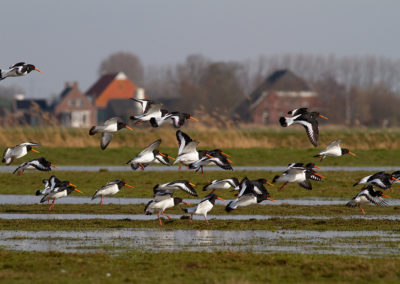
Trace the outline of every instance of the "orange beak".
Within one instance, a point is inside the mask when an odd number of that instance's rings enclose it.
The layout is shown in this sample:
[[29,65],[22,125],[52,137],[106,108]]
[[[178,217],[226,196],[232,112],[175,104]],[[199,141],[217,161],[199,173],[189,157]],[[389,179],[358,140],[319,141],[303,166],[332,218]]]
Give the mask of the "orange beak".
[[319,115],[320,117],[324,119],[328,120],[328,118],[320,114]]
[[51,167],[58,168],[58,167],[52,164],[50,164]]
[[385,194],[382,194],[382,196],[387,198],[391,198],[391,197]]
[[189,182],[190,185],[194,187],[196,185]]
[[40,152],[32,148],[31,147],[31,151],[38,153],[40,153]]
[[124,127],[128,129],[132,131],[134,130],[130,127],[126,125],[126,126]]
[[167,157],[172,159],[174,160],[176,159],[170,156],[168,154]]
[[221,155],[222,154],[227,157],[231,157],[231,156],[221,151]]
[[353,155],[351,156],[356,156],[356,154],[349,151],[348,154]]
[[158,153],[164,157],[168,157],[169,156],[164,154],[160,152]]
[[190,206],[191,205],[187,202],[182,200],[182,204],[183,203],[186,205]]
[[314,164],[314,168],[321,169],[321,168],[315,165]]
[[393,181],[394,180],[400,182],[400,180],[397,179],[393,177],[391,177]]
[[267,181],[265,183],[271,186],[273,186],[275,185]]
[[315,172],[313,174],[322,178],[323,178],[325,177]]
[[189,119],[193,120],[194,121],[198,122],[198,120],[197,119],[190,116]]
[[229,159],[226,160],[232,164],[234,163]]
[[222,201],[227,201],[219,197],[216,198]]
[[71,183],[69,183],[70,186],[77,187],[77,186]]
[[205,155],[210,158],[215,158],[213,157],[208,154]]
[[74,187],[74,191],[76,191],[80,193],[84,193],[83,192],[75,188]]
[[42,71],[36,68],[33,70],[43,73]]
[[131,188],[135,188],[134,187],[128,184],[123,184],[126,186]]
[[268,196],[267,199],[268,200],[275,202],[277,201],[270,198]]

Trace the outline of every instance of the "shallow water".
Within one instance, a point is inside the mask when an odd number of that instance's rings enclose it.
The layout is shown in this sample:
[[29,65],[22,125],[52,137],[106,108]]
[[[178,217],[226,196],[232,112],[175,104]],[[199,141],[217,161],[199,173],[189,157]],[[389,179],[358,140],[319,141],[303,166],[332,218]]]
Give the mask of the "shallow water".
[[[110,171],[133,171],[129,166],[81,166],[78,165],[74,166],[58,166],[58,168],[51,171],[84,171],[95,172],[103,170]],[[371,171],[375,172],[380,171],[392,171],[399,170],[399,168],[390,166],[378,167],[368,167],[358,166],[354,167],[330,166],[325,166],[319,171]],[[283,171],[287,169],[287,167],[275,166],[239,166],[234,168],[234,170],[239,171]],[[177,166],[150,166],[146,167],[145,171],[179,171]],[[11,173],[15,170],[16,166],[0,166],[0,172],[9,172]],[[205,167],[205,171],[225,171],[219,167],[213,166],[208,166],[210,167]],[[182,168],[182,171],[194,171],[190,170]]]
[[[118,220],[157,220],[157,214],[150,215],[138,214],[59,214],[55,213],[43,214],[10,213],[0,213],[0,219],[16,220],[23,219],[32,219],[39,220],[37,219],[52,220],[80,220],[95,219]],[[347,220],[352,219],[377,220],[400,220],[400,215],[365,215],[360,214],[356,215],[331,216],[321,215],[310,216],[306,215],[287,215],[283,216],[279,215],[208,215],[208,220],[257,220],[282,219],[299,219],[310,220],[314,219],[319,220],[326,220],[338,218]],[[169,214],[170,217],[174,219],[179,219],[182,215]],[[194,215],[193,220],[204,220],[203,216]]]
[[[273,206],[285,204],[292,205],[302,205],[306,206],[323,205],[343,205],[348,202],[349,199],[330,198],[322,198],[314,197],[316,198],[298,199],[287,199],[277,200],[277,202],[272,202],[264,201],[258,205],[264,205]],[[0,194],[0,204],[38,204],[42,196],[26,195]],[[109,197],[105,197],[103,201],[104,204],[117,204],[121,205],[138,204],[146,204],[151,198],[127,198]],[[91,200],[91,197],[81,197],[70,196],[56,200],[56,204],[95,204],[99,203],[99,199]],[[390,206],[400,206],[400,199],[389,199],[387,201]],[[185,198],[186,201],[192,204],[197,204],[201,199],[195,199]],[[215,204],[227,204],[228,200],[224,202],[217,200]]]
[[8,249],[31,251],[91,252],[102,251],[113,253],[125,252],[130,249],[154,251],[202,251],[229,250],[251,251],[261,253],[284,252],[353,255],[380,256],[397,255],[399,250],[400,232],[374,231],[326,231],[322,232],[316,231],[295,231],[289,230],[271,231],[253,230],[237,231],[198,230],[183,230],[165,231],[161,229],[118,229],[103,231],[39,231],[35,232],[29,231],[0,231],[0,245]]

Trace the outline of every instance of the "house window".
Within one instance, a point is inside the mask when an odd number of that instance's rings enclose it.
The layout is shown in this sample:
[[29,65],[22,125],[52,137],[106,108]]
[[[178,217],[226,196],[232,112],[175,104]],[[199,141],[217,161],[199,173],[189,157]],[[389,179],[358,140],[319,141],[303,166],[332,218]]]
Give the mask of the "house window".
[[81,99],[77,99],[76,102],[76,107],[81,107],[82,105],[82,100]]
[[269,120],[269,113],[266,111],[265,110],[262,114],[262,120],[264,124],[268,124]]
[[74,106],[74,100],[73,99],[69,99],[68,103],[70,107],[71,106]]

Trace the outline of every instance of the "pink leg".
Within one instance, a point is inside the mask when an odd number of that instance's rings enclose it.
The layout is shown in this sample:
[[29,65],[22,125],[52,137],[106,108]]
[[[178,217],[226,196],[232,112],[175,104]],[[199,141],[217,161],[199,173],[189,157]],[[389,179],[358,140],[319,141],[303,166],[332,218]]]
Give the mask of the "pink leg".
[[144,167],[140,162],[139,165],[141,167],[142,171],[144,171]]
[[205,214],[204,216],[205,220],[207,223],[208,225],[209,223],[207,219]]
[[190,215],[190,217],[189,222],[192,223],[192,215]]
[[161,214],[165,216],[168,216],[166,217],[170,220],[172,220],[172,218],[168,215],[165,213],[164,214],[164,210]]
[[100,205],[103,205],[103,196],[101,196],[101,200]]
[[161,227],[163,225],[160,217],[161,212],[158,213],[158,219]]
[[362,214],[366,215],[364,214],[366,214],[364,210],[362,209],[360,205],[357,206],[361,209]]
[[204,176],[203,167],[201,167],[201,176]]
[[54,199],[49,209],[50,212],[54,207],[55,199]]
[[282,191],[284,187],[289,183],[287,182],[285,182],[279,189],[279,191]]
[[180,162],[178,170],[180,171],[182,168],[182,164]]

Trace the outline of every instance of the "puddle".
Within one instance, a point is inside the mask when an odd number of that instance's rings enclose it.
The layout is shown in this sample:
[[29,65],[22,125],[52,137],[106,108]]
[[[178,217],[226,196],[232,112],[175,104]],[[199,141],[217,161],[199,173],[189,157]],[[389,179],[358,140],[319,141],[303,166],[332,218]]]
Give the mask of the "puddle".
[[[349,199],[328,198],[311,198],[309,199],[287,199],[277,200],[277,202],[263,202],[259,204],[262,205],[275,206],[284,204],[293,205],[315,206],[316,205],[343,205],[347,203]],[[0,194],[0,204],[39,204],[41,197],[32,195],[22,195]],[[116,204],[120,205],[139,204],[146,204],[151,198],[129,198],[105,197],[103,203],[106,204]],[[80,197],[68,196],[68,197],[57,200],[55,204],[98,204],[100,199],[91,200],[91,197]],[[388,199],[389,206],[400,206],[400,199]],[[186,201],[192,204],[197,204],[202,199],[195,199],[185,198]],[[215,204],[226,205],[228,201],[224,202],[217,200]]]
[[[96,172],[101,170],[114,171],[133,171],[129,166],[78,166],[60,166],[56,169],[51,170],[54,171],[81,171]],[[398,167],[393,167],[389,166],[379,167],[358,166],[352,167],[330,166],[325,166],[319,171],[349,171],[347,172],[356,171],[370,171],[374,172],[383,171],[393,171],[398,170]],[[238,166],[233,169],[239,171],[270,171],[279,172],[283,171],[287,169],[287,167],[283,166]],[[178,166],[148,166],[145,171],[178,171]],[[0,172],[8,172],[12,173],[16,167],[12,166],[0,166]],[[218,167],[214,166],[210,166],[205,168],[205,172],[210,171],[225,171]],[[182,171],[192,171],[194,170],[182,169]]]
[[264,253],[286,252],[352,255],[379,256],[398,255],[400,238],[400,232],[374,231],[300,231],[285,230],[275,231],[247,230],[241,231],[193,230],[183,230],[165,231],[161,229],[119,229],[103,231],[39,231],[35,232],[29,231],[0,231],[0,245],[7,249],[31,251],[93,252],[104,251],[112,253],[126,252],[127,249],[154,251],[207,251],[226,250],[249,251]]
[[[32,219],[39,220],[37,219],[52,220],[82,220],[95,219],[118,220],[126,219],[129,220],[157,220],[157,215],[131,214],[59,214],[55,213],[47,214],[4,213],[0,213],[0,219],[14,220],[25,219]],[[347,220],[352,219],[377,220],[400,220],[400,215],[360,215],[329,216],[323,215],[310,216],[306,215],[287,215],[283,216],[279,215],[208,215],[208,220],[258,220],[281,219],[295,219],[314,220],[312,219],[321,220],[326,220],[338,218]],[[174,219],[179,219],[183,215],[168,214]],[[203,220],[205,219],[201,216],[194,215],[193,220]]]

